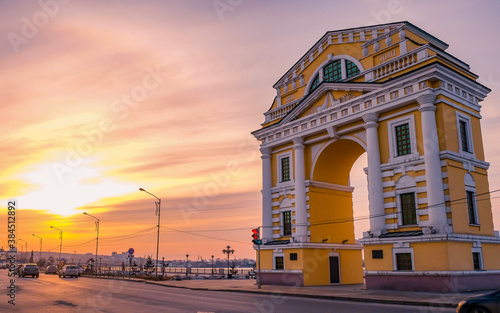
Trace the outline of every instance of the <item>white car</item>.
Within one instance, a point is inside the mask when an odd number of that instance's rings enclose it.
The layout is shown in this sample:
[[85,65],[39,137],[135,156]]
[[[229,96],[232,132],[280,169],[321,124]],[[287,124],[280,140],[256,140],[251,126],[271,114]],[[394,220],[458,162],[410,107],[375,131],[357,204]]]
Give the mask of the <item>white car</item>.
[[79,271],[76,265],[65,265],[59,272],[59,277],[67,277],[65,276],[75,277],[75,278],[79,276]]

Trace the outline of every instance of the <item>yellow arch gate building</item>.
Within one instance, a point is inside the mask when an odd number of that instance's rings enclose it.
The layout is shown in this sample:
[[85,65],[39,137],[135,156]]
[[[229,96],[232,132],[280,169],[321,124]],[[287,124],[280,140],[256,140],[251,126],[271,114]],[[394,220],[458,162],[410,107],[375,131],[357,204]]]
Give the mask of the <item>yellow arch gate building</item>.
[[[397,289],[401,290],[458,291],[500,287],[500,236],[494,230],[487,173],[489,165],[485,160],[480,124],[480,103],[491,90],[479,83],[467,64],[446,52],[447,44],[408,22],[400,22],[328,32],[274,85],[277,94],[261,128],[252,133],[261,143],[263,178],[263,202],[261,236],[261,282],[265,284],[308,285],[353,284],[366,282],[366,288]],[[348,182],[352,164],[366,151],[368,166],[365,170],[368,179],[370,228],[358,242],[354,236],[352,188]]]

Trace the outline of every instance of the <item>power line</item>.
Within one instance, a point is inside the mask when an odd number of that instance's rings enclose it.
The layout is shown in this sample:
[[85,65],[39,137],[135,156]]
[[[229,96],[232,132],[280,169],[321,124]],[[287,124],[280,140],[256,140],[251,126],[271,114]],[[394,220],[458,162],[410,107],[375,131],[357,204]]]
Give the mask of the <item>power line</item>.
[[224,241],[226,241],[238,243],[249,244],[248,242],[237,241],[228,239],[215,237],[204,235],[199,234],[189,231],[180,230],[167,227],[163,226],[160,227],[168,229],[172,231],[185,233],[196,236],[212,239]]

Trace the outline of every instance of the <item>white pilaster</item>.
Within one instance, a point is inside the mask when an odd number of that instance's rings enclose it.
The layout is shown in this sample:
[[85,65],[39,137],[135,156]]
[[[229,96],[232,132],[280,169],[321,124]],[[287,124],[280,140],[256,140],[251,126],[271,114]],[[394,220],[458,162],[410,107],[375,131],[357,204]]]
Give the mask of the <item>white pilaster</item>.
[[434,104],[436,97],[432,92],[418,97],[417,100],[420,105],[419,111],[421,111],[422,129],[426,178],[429,219],[429,226],[432,226],[436,231],[441,233],[445,232],[449,229],[447,220],[443,185],[442,178],[441,162],[439,152],[440,151],[438,137],[435,114],[436,108]]
[[294,147],[295,189],[295,217],[296,221],[295,228],[296,228],[295,239],[301,242],[308,242],[307,212],[306,199],[305,174],[304,151],[303,138],[299,137],[293,139]]
[[370,230],[373,235],[377,236],[386,231],[384,201],[382,179],[382,175],[380,165],[380,154],[377,127],[378,129],[378,115],[375,113],[368,113],[362,117],[365,122],[364,126],[366,130],[367,146],[368,170],[368,184],[369,200],[370,222]]
[[273,241],[272,224],[272,196],[271,192],[272,184],[271,159],[271,148],[261,148],[260,150],[262,154],[261,158],[262,160],[262,199],[262,218],[261,237],[264,243],[266,242]]

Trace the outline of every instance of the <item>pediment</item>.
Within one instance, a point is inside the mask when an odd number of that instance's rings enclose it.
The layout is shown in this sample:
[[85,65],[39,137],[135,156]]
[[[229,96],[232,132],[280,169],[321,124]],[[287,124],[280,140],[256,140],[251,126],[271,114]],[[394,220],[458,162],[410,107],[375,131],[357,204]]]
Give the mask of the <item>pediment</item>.
[[362,83],[358,84],[348,83],[324,83],[304,99],[290,112],[281,120],[279,124],[284,124],[328,109],[337,106],[341,105],[348,101],[380,88],[379,84]]

